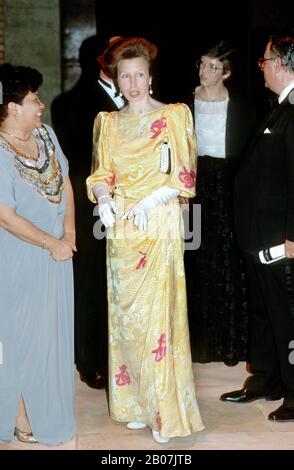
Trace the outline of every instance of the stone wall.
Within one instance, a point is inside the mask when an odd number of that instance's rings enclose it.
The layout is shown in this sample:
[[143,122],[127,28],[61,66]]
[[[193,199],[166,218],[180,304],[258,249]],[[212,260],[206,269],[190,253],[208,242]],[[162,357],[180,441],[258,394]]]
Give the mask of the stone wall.
[[[46,106],[44,116],[44,121],[50,124],[50,104],[54,97],[60,93],[61,89],[60,24],[59,0],[0,0],[0,10],[2,5],[4,13],[4,29],[5,61],[18,65],[27,65],[38,69],[44,75],[44,82],[40,90],[40,96]],[[0,18],[0,40],[1,38],[1,16]]]
[[4,62],[4,12],[3,8],[4,0],[0,0],[0,64]]

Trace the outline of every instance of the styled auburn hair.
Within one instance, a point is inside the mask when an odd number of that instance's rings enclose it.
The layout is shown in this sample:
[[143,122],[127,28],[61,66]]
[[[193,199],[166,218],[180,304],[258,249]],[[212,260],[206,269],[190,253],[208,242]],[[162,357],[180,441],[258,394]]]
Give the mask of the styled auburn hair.
[[113,42],[105,51],[102,56],[99,57],[99,64],[106,74],[115,81],[117,78],[117,74],[118,62],[122,60],[142,57],[146,59],[149,68],[149,72],[151,72],[157,55],[157,47],[152,42],[140,37],[131,37],[127,38],[123,38]]

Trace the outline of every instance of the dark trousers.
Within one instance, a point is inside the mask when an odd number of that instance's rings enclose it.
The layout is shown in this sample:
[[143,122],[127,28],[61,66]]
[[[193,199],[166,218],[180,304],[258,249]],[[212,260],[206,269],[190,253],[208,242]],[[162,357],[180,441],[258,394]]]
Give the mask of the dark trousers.
[[290,353],[289,344],[294,338],[294,262],[287,260],[268,265],[264,265],[258,262],[254,263],[253,258],[248,257],[247,262],[252,312],[250,329],[249,352],[250,371],[254,374],[245,381],[245,387],[255,392],[269,395],[285,393],[285,397],[292,401],[294,397],[294,366],[289,359]]
[[108,324],[106,264],[106,241],[94,239],[93,227],[98,218],[93,216],[94,205],[88,199],[86,194],[85,177],[72,178],[75,191],[76,209],[77,244],[78,252],[74,258],[75,305],[75,361],[78,370],[85,376],[93,376],[97,373],[107,376],[108,366]]

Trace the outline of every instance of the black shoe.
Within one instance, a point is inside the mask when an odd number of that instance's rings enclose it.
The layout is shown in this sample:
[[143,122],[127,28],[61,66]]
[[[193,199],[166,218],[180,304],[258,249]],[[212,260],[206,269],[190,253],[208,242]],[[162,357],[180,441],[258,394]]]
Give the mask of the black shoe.
[[220,400],[223,401],[231,402],[236,403],[247,403],[260,399],[264,399],[269,401],[273,400],[278,400],[282,398],[282,396],[280,395],[271,395],[259,394],[255,392],[250,392],[248,389],[244,388],[243,389],[230,392],[221,395]]
[[239,360],[238,356],[236,354],[232,353],[227,353],[229,354],[225,354],[223,358],[223,361],[226,366],[231,367],[237,364],[238,364]]
[[93,375],[85,375],[80,372],[80,378],[82,382],[86,383],[90,388],[99,389],[105,389],[107,385],[107,379],[105,376],[98,374],[100,373],[96,373]]
[[284,403],[278,408],[274,411],[269,414],[268,419],[268,420],[272,421],[281,422],[294,421],[294,406],[292,405],[288,405]]

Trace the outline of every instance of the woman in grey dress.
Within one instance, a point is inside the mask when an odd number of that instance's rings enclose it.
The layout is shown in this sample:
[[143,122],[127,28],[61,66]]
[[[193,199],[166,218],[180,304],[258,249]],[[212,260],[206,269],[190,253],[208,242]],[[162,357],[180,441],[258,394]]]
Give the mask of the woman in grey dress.
[[50,127],[42,124],[41,118],[44,105],[40,100],[37,91],[42,82],[42,76],[36,69],[5,64],[0,67],[0,78],[3,94],[0,106],[0,326],[0,441],[10,441],[14,435],[23,442],[40,442],[53,445],[71,440],[75,434],[74,403],[73,305],[72,257],[75,250],[74,202],[67,163],[54,133]]

